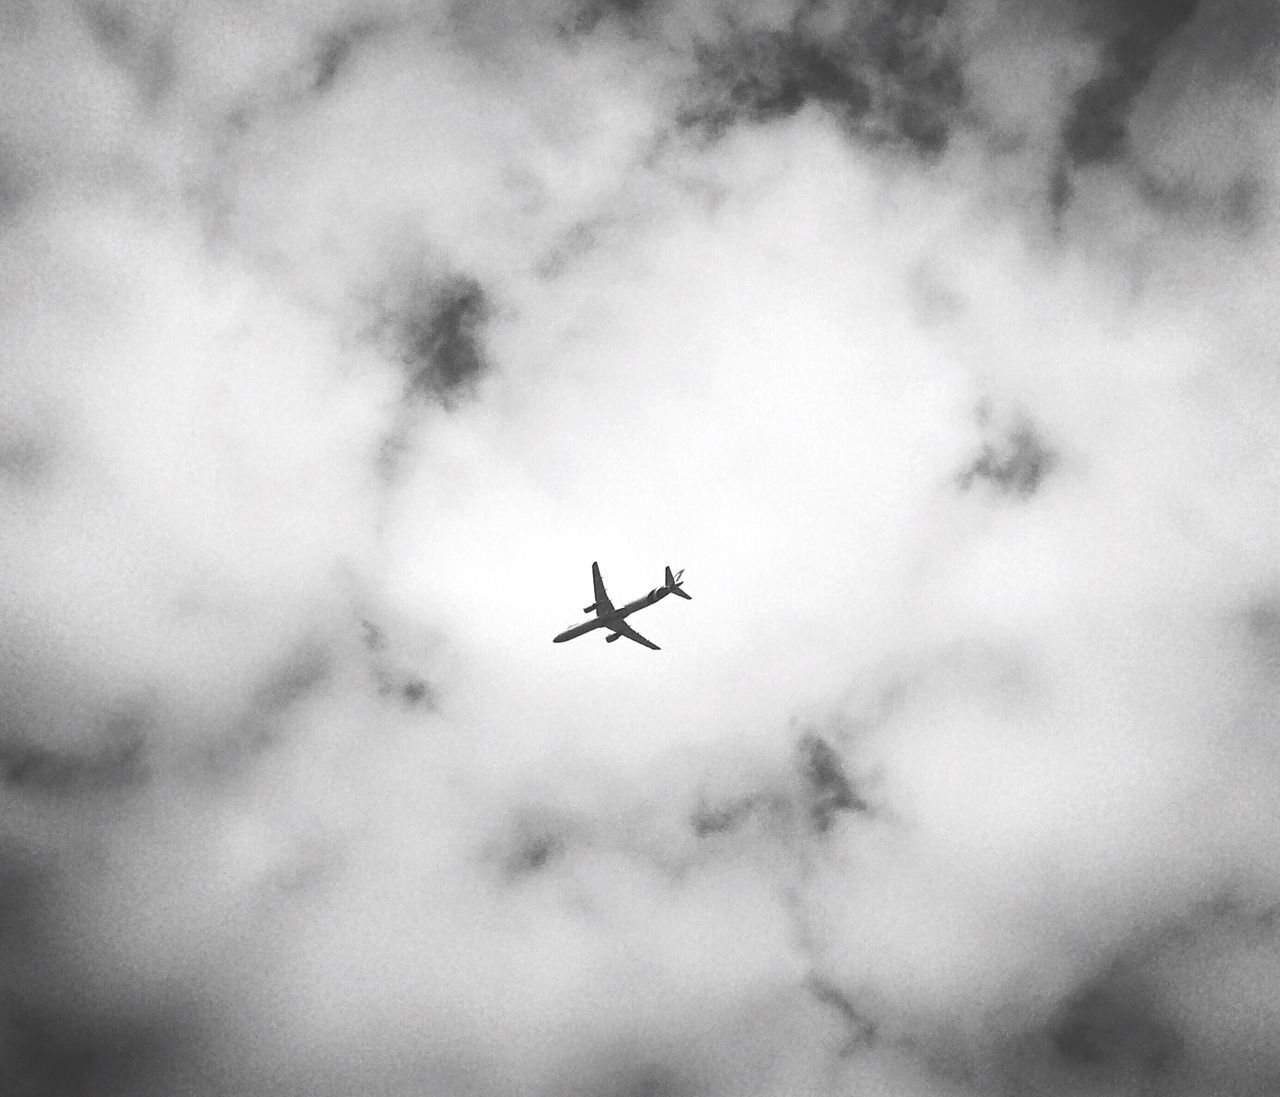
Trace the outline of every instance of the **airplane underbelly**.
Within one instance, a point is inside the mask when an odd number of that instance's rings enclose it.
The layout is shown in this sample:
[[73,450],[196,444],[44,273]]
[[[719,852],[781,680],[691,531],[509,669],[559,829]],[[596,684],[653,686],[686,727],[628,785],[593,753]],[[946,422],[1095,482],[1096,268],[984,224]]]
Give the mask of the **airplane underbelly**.
[[554,638],[553,642],[563,642],[577,637],[599,626],[599,619],[584,622],[571,626],[559,634]]

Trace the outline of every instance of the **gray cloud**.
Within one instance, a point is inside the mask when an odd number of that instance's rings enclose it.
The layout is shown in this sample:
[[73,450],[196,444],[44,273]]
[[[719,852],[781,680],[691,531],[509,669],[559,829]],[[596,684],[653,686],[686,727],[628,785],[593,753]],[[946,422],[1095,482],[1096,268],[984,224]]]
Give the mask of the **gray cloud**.
[[[1002,431],[996,431],[996,439],[983,442],[978,456],[958,474],[957,483],[964,490],[970,490],[976,483],[987,482],[1001,493],[1028,496],[1036,492],[1047,475],[1051,473],[1057,459],[1055,454],[1038,436],[1028,423],[1016,422]],[[979,420],[985,426],[989,425],[990,411],[980,408]]]
[[1101,72],[1077,91],[1064,131],[1064,144],[1067,155],[1077,165],[1108,159],[1120,154],[1125,143],[1127,117],[1137,97],[1152,75],[1163,44],[1195,15],[1199,0],[1182,0],[1172,3],[1137,2],[1098,8],[1094,30],[1106,41]]
[[812,102],[823,106],[856,138],[872,142],[904,142],[929,155],[944,149],[950,128],[964,104],[963,84],[940,19],[946,4],[928,4],[868,5],[866,10],[854,10],[834,29],[828,12],[800,7],[786,29],[750,27],[695,46],[700,70],[692,103],[681,114],[684,124],[716,133],[742,121],[759,122],[790,116]]

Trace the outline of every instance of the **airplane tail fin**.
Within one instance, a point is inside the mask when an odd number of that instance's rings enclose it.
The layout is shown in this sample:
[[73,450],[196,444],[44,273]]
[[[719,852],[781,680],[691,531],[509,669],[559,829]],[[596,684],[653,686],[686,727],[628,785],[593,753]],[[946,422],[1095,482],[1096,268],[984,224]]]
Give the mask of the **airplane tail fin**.
[[691,600],[691,596],[683,591],[681,584],[681,578],[683,574],[683,570],[677,572],[673,575],[671,568],[668,565],[665,569],[665,585],[670,592],[679,596],[687,600]]

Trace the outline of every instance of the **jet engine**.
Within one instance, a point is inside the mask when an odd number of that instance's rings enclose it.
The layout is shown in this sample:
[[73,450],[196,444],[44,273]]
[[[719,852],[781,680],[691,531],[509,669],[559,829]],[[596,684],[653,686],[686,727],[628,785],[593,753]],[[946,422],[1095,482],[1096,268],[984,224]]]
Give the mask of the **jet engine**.
[[611,643],[619,639],[621,635],[620,633],[613,633],[606,637],[606,642]]
[[594,604],[584,607],[582,613],[588,613],[592,612],[596,609],[596,605]]

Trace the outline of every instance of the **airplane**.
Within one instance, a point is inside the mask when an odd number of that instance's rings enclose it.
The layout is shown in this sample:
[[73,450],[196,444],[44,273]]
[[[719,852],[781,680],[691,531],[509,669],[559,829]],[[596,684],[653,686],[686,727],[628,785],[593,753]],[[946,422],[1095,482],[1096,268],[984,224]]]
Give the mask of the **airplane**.
[[606,637],[606,642],[613,642],[623,636],[654,650],[660,650],[659,646],[651,642],[626,624],[625,617],[657,602],[669,594],[674,594],[687,600],[692,599],[681,587],[682,570],[673,574],[669,565],[665,569],[664,585],[621,607],[615,608],[607,594],[597,562],[593,562],[592,569],[595,603],[583,609],[584,613],[596,612],[596,617],[572,626],[554,637],[553,642],[558,643],[573,639],[597,628],[608,628],[611,634]]

